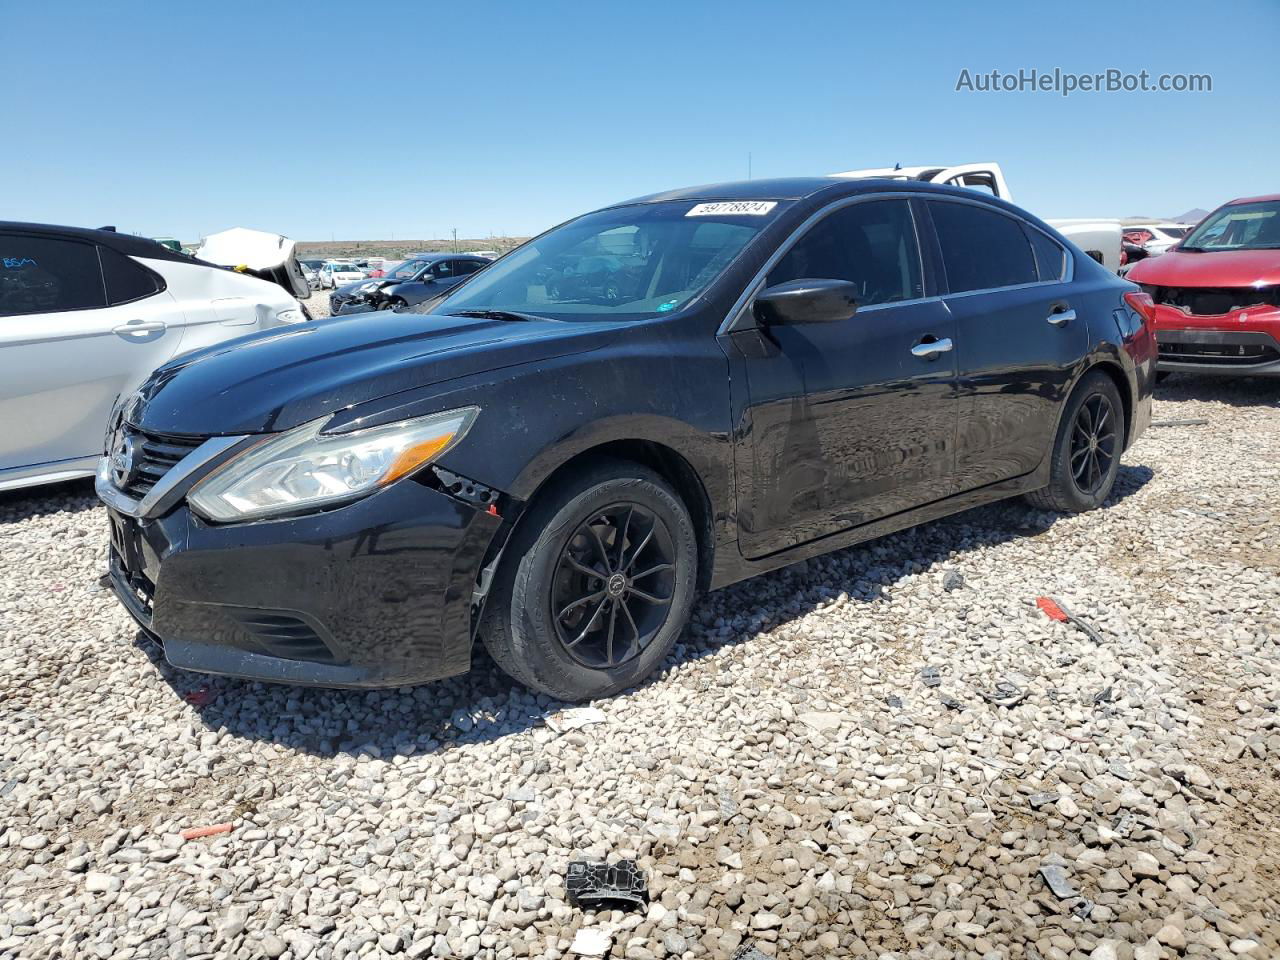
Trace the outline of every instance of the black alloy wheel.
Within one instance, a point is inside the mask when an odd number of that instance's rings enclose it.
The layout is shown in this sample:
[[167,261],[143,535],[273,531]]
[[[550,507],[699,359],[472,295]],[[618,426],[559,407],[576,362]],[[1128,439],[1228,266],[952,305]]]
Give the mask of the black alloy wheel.
[[1110,494],[1120,469],[1120,460],[1125,444],[1126,430],[1124,404],[1116,384],[1108,374],[1099,369],[1086,372],[1065,402],[1047,461],[1048,473],[1046,486],[1023,495],[1035,508],[1065,512],[1081,512],[1101,506]]
[[675,549],[670,531],[655,513],[636,503],[615,503],[604,508],[579,525],[562,549],[552,581],[552,614],[559,643],[573,660],[591,669],[613,668],[636,658],[648,647],[667,621],[674,596]]
[[1118,418],[1110,400],[1105,394],[1097,393],[1089,397],[1079,408],[1072,428],[1070,452],[1070,467],[1073,480],[1078,490],[1086,496],[1094,496],[1110,477],[1112,464],[1116,456],[1118,441]]

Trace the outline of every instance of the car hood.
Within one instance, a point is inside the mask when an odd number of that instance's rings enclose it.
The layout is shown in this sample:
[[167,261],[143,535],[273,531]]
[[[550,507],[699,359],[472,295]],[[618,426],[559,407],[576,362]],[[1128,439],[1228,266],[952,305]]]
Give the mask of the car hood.
[[153,433],[185,435],[228,435],[279,431],[364,402],[484,372],[593,350],[618,334],[617,322],[503,321],[442,315],[377,312],[296,325],[241,338],[183,356],[159,368],[139,390],[137,400],[126,404],[125,415],[131,424]]
[[360,287],[371,282],[383,282],[375,278],[370,279],[363,279],[356,281],[342,284],[336,288],[333,292],[339,295],[352,295]]
[[1140,261],[1131,268],[1127,276],[1130,281],[1154,286],[1189,287],[1244,287],[1280,284],[1280,250],[1245,250],[1198,253],[1181,251],[1174,249],[1161,254],[1158,258]]

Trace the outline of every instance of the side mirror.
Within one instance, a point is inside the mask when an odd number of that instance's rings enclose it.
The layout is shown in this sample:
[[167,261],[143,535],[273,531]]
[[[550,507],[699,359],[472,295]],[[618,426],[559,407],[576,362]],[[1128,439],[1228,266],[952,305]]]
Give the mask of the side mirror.
[[806,278],[786,282],[767,288],[756,297],[754,307],[756,319],[763,324],[794,324],[834,322],[850,318],[857,310],[857,285],[849,281],[832,279],[811,279]]

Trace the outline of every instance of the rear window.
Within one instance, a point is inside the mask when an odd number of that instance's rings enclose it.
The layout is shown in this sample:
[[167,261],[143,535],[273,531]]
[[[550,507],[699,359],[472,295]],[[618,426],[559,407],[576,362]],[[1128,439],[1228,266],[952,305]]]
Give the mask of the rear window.
[[1065,275],[1066,258],[1065,249],[1046,234],[1030,225],[1025,228],[1034,254],[1039,279],[1043,281],[1055,281],[1063,279]]
[[154,295],[162,288],[155,274],[140,265],[128,257],[111,248],[101,247],[99,249],[108,302],[112,305],[129,303]]
[[942,254],[950,292],[954,293],[1010,286],[1036,282],[1039,278],[1031,247],[1019,221],[1001,213],[972,204],[930,200],[930,208]]
[[9,316],[97,308],[107,305],[96,245],[88,243],[54,238],[10,234],[0,236],[0,316]]

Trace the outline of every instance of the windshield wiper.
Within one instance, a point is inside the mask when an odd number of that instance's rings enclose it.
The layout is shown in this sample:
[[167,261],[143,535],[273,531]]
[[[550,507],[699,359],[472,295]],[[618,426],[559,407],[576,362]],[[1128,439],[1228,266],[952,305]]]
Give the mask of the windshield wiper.
[[536,315],[505,310],[483,309],[472,309],[452,312],[454,316],[483,318],[504,321],[544,321],[550,318]]

